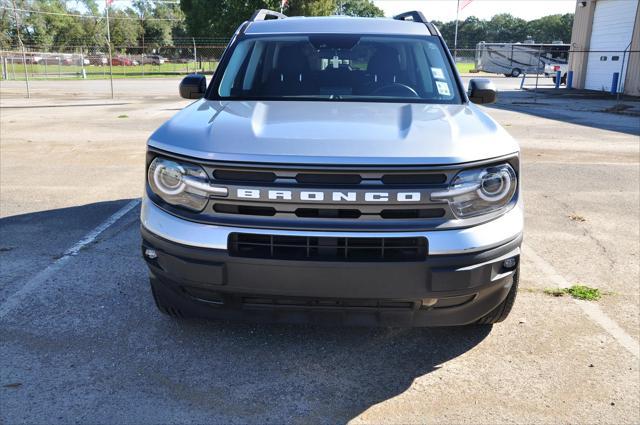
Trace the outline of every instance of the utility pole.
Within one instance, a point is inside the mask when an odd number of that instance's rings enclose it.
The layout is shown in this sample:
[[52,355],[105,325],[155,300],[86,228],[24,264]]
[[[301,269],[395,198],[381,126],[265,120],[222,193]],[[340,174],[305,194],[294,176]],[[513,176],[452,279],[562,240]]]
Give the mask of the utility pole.
[[106,20],[107,30],[108,52],[109,58],[110,76],[110,80],[111,98],[114,99],[113,75],[112,52],[110,34],[110,30],[109,11],[112,0],[106,0]]
[[198,64],[197,59],[197,51],[196,46],[195,39],[193,36],[192,38],[194,53],[194,67],[196,70],[196,74],[198,67],[197,69]]
[[457,0],[456,19],[455,27],[454,46],[454,63],[457,63],[457,46],[458,30],[459,16],[460,4],[460,0]]
[[13,7],[14,11],[14,17],[16,25],[16,30],[18,41],[21,47],[23,59],[25,77],[27,94],[27,98],[31,99],[30,98],[30,88],[28,74],[25,48],[21,36],[21,28],[16,4],[15,0],[12,0]]

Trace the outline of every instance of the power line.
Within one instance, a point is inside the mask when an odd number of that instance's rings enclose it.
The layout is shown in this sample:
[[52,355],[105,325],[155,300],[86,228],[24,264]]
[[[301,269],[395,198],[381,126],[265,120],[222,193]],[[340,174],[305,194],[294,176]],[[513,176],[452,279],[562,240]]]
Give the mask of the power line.
[[[66,16],[83,18],[96,19],[105,19],[105,16],[88,15],[67,13],[57,12],[51,12],[41,11],[30,9],[24,9],[8,7],[4,6],[0,6],[0,9],[10,10],[13,11],[31,13],[47,15],[62,16]],[[147,21],[182,21],[181,19],[169,18],[148,18],[132,17],[110,16],[109,19],[112,20],[118,19],[125,20],[134,20],[138,21],[142,20]]]

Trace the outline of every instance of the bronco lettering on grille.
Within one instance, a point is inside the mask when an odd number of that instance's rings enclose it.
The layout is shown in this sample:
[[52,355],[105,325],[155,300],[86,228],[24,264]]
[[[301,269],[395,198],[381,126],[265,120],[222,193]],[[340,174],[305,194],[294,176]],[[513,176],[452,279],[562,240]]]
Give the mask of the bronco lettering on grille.
[[[265,198],[269,200],[291,200],[307,202],[321,202],[326,200],[330,200],[334,202],[367,202],[376,203],[393,201],[400,202],[420,202],[423,195],[419,192],[399,192],[395,193],[383,192],[355,192],[349,191],[345,192],[335,191],[303,191],[275,190],[267,190]],[[258,189],[238,188],[236,191],[237,198],[246,199],[260,199],[264,196],[262,190]]]

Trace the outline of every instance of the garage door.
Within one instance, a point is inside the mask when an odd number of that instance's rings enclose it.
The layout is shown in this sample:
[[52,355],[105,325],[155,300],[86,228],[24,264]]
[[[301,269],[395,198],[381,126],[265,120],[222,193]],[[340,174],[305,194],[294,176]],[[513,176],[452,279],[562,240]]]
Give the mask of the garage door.
[[[632,36],[638,4],[638,0],[599,0],[596,4],[590,44],[590,52],[588,58],[585,88],[593,90],[611,90],[613,72],[619,72],[622,80],[626,72],[626,63],[628,59],[628,52],[625,58],[623,51],[629,46]],[[618,88],[622,92],[623,80]],[[624,59],[624,65],[624,69],[622,69]]]

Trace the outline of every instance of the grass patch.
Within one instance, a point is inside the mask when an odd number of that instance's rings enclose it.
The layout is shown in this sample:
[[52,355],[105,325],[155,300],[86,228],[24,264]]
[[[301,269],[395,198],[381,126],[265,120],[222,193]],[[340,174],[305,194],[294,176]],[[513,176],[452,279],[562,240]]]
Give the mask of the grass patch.
[[[197,67],[198,72],[213,73],[218,65],[218,61],[204,61],[196,63],[167,63],[160,65],[153,65],[149,64],[130,66],[113,66],[113,79],[132,78],[151,78],[180,76],[195,72]],[[83,67],[78,65],[55,65],[29,64],[26,67],[30,79],[36,80],[77,79],[83,79],[81,74]],[[106,66],[87,65],[84,68],[87,79],[109,79],[110,67]],[[9,80],[24,80],[25,66],[19,63],[8,63],[7,70]]]
[[474,63],[456,63],[456,66],[459,73],[469,73],[476,68]]
[[573,297],[573,298],[590,301],[596,301],[600,299],[601,295],[600,291],[596,288],[592,288],[587,286],[581,285],[574,285],[566,289],[567,293]]
[[545,294],[556,297],[561,297],[565,295],[569,295],[575,299],[591,301],[595,301],[599,300],[603,296],[599,289],[590,287],[583,285],[574,285],[568,288],[560,289],[551,288],[543,290]]
[[547,296],[548,295],[556,297],[561,297],[565,295],[566,294],[566,290],[560,289],[544,289],[543,293],[544,292]]
[[124,119],[122,118],[128,118],[128,115],[124,114],[123,115],[119,115],[118,118]]

